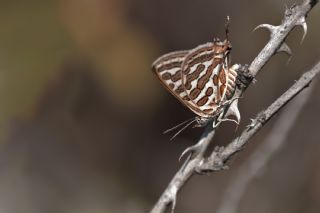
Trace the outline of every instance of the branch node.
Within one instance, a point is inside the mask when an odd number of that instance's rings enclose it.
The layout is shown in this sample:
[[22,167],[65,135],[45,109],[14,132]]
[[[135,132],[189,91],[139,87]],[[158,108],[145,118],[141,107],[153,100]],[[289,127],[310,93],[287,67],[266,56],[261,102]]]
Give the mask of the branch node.
[[175,213],[174,212],[176,205],[176,195],[170,200],[172,200],[171,209],[171,213]]
[[207,159],[203,160],[195,170],[197,173],[202,174],[206,174],[210,172],[224,170],[226,170],[230,168],[226,165],[225,164],[221,155],[225,149],[225,147],[221,146],[222,147],[216,146],[214,149],[214,150],[211,155]]
[[265,111],[261,111],[263,112],[258,113],[257,118],[257,122],[262,123],[260,124],[264,124],[266,122],[267,118]]
[[285,13],[285,17],[289,17],[293,14],[294,10],[293,12],[294,8],[298,5],[294,4],[289,8],[286,7]]
[[241,65],[237,71],[238,75],[237,74],[236,84],[239,89],[242,90],[248,87],[250,83],[254,80],[254,76],[251,73],[248,68],[250,66],[247,64],[243,65]]
[[247,126],[248,130],[252,129],[255,125],[256,127],[257,121],[256,119],[250,119],[251,123],[248,125]]

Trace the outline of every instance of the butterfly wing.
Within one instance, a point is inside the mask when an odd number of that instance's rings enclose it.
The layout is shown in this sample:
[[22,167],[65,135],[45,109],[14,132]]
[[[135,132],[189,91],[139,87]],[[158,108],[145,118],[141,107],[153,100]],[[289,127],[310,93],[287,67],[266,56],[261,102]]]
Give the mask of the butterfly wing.
[[223,90],[219,76],[223,73],[223,58],[219,58],[215,59],[215,53],[214,48],[215,48],[213,43],[205,43],[207,44],[201,45],[189,52],[182,66],[182,83],[188,96],[194,105],[197,109],[197,114],[203,117],[212,117],[216,111],[222,98],[223,94],[220,93],[220,87],[222,92]]
[[183,87],[181,78],[182,76],[181,71],[181,67],[185,59],[189,52],[188,49],[184,51],[177,51],[166,54],[158,58],[152,65],[152,69],[160,81],[171,94],[172,94],[181,102],[191,110],[197,114],[199,114],[195,105],[189,98],[186,92],[184,87]]
[[213,43],[208,43],[201,45],[189,52],[184,61],[182,67],[182,84],[189,98],[197,112],[196,113],[202,117],[213,117],[217,111],[218,108],[227,100],[231,99],[234,93],[236,76],[237,75],[236,71],[237,67],[229,68],[229,64],[228,57],[224,53],[224,48],[219,41],[217,44]]
[[[218,108],[223,101],[232,96],[232,93],[234,86],[235,77],[233,82],[230,81],[229,70],[224,57],[220,57],[215,58],[215,48],[214,43],[207,43],[192,50],[180,51],[172,52],[164,55],[157,59],[152,65],[152,69],[160,81],[170,93],[171,93],[180,101],[197,115],[208,118],[214,116]],[[231,73],[235,75],[236,71]]]
[[165,87],[168,91],[172,93],[174,96],[180,100],[182,100],[187,96],[185,92],[182,87],[181,76],[181,66],[188,52],[189,51],[176,51],[164,55],[158,58],[152,65],[152,70],[156,75],[160,81]]

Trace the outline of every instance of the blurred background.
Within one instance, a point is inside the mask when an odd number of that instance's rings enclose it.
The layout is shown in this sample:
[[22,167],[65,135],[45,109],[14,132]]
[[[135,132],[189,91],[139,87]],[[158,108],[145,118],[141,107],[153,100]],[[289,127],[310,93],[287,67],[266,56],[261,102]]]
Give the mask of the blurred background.
[[[266,30],[251,31],[261,23],[277,24],[281,22],[286,5],[291,6],[294,1],[271,1],[158,0],[33,0],[28,1],[0,0],[0,170],[0,212],[9,213],[63,213],[148,212],[179,167],[178,157],[185,148],[195,143],[203,130],[190,128],[178,136],[173,142],[169,141],[170,135],[162,135],[163,131],[194,115],[165,90],[150,71],[151,63],[160,55],[174,50],[191,49],[216,37],[224,38],[224,25],[227,14],[231,17],[230,38],[233,46],[232,59],[234,63],[249,64],[268,40],[269,34]],[[285,146],[272,159],[261,175],[252,181],[242,199],[238,212],[280,212],[285,213],[306,212],[320,212],[320,137],[319,133],[320,83],[316,83],[313,94],[287,138]],[[234,124],[224,123],[219,130],[213,143],[217,145],[226,144],[242,130],[258,112],[265,108],[289,87],[301,74],[318,60],[320,55],[320,8],[317,4],[308,17],[308,34],[301,46],[302,29],[297,27],[286,40],[294,53],[290,62],[285,54],[278,54],[266,65],[254,84],[247,91],[240,103],[242,123],[236,132]],[[224,190],[234,176],[237,169],[269,134],[277,118],[274,118],[231,163],[231,169],[208,176],[194,176],[179,194],[176,212],[215,212],[220,203]]]

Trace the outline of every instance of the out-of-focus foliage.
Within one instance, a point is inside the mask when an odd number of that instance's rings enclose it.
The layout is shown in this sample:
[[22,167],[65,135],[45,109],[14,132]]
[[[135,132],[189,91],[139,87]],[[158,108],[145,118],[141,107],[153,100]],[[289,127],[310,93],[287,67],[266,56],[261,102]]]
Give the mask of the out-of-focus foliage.
[[0,9],[0,73],[1,85],[0,83],[1,112],[1,118],[0,122],[3,129],[13,118],[30,116],[34,112],[37,102],[46,89],[50,79],[56,78],[62,62],[67,56],[70,51],[70,41],[59,20],[56,9],[56,4],[50,1],[44,2],[39,1],[32,3],[28,1],[24,2],[16,1],[2,1]]

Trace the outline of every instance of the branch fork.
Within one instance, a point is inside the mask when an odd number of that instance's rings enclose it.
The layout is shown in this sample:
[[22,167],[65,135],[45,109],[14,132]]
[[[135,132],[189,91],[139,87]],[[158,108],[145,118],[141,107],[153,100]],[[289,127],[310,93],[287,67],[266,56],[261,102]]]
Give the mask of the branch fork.
[[[248,142],[263,126],[274,115],[287,103],[308,85],[311,81],[320,71],[320,62],[310,71],[306,73],[288,90],[263,112],[259,113],[255,119],[251,119],[251,123],[247,127],[240,136],[235,139],[225,147],[215,147],[209,157],[204,156],[213,137],[216,129],[210,124],[207,126],[198,143],[185,150],[180,158],[189,152],[189,156],[183,165],[173,178],[151,211],[151,213],[164,213],[166,209],[171,203],[171,211],[174,212],[176,202],[177,194],[183,186],[191,177],[194,173],[203,174],[223,170],[228,168],[226,164],[230,158],[243,149]],[[268,42],[258,55],[249,66],[245,65],[240,67],[237,79],[237,88],[235,92],[235,97],[241,97],[249,85],[255,81],[255,77],[263,67],[271,58],[275,54],[279,52],[286,52],[290,57],[292,53],[289,47],[285,42],[285,39],[291,31],[297,26],[301,26],[303,29],[302,43],[306,35],[307,31],[306,17],[309,12],[318,1],[316,0],[305,0],[299,5],[294,5],[285,11],[285,15],[280,26],[275,26],[268,24],[259,25],[254,29],[264,28],[268,29],[270,33],[270,38]]]

